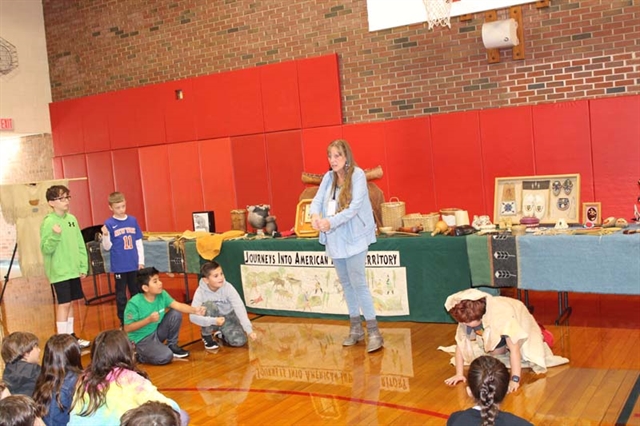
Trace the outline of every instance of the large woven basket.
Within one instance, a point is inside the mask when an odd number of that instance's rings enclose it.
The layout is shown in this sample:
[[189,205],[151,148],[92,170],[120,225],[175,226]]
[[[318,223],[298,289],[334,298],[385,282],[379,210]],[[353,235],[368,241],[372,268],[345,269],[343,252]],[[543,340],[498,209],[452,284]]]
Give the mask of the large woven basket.
[[439,213],[432,213],[426,214],[414,213],[403,216],[402,221],[404,227],[417,227],[422,226],[425,232],[432,232],[435,228],[435,226],[438,221],[440,216]]
[[380,203],[381,208],[382,224],[386,227],[392,227],[394,231],[403,226],[402,217],[405,216],[405,203],[401,201],[396,197],[391,197],[390,202]]

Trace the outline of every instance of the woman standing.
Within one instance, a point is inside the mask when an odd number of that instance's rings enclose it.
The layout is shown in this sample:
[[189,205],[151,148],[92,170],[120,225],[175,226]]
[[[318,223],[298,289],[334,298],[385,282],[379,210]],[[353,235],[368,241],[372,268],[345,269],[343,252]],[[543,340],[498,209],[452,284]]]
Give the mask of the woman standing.
[[352,346],[364,339],[364,332],[360,316],[361,310],[366,322],[368,335],[367,352],[373,352],[383,347],[383,339],[379,331],[372,297],[366,282],[365,263],[368,246],[376,241],[375,234],[375,223],[364,171],[356,165],[349,144],[344,140],[335,140],[328,147],[328,160],[331,168],[324,176],[317,193],[313,200],[310,210],[313,228],[320,231],[319,242],[325,246],[327,255],[331,258],[344,291],[350,318],[350,334],[343,342],[343,346]]

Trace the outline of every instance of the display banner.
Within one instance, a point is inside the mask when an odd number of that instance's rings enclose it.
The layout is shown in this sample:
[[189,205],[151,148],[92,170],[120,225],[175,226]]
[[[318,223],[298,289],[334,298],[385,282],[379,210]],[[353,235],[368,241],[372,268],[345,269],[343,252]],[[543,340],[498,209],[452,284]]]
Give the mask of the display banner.
[[[331,260],[324,252],[312,251],[259,251],[245,250],[243,256],[244,261],[240,268],[241,278],[247,308],[273,309],[326,314],[348,314],[342,288]],[[380,316],[394,316],[409,315],[406,270],[400,263],[400,251],[369,251],[366,260],[366,278],[375,306],[376,314]]]

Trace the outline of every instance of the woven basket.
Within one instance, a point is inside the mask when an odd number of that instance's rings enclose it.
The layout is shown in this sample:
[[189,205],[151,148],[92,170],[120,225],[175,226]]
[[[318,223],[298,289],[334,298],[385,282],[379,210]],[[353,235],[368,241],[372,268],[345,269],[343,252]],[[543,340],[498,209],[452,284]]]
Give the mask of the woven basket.
[[435,229],[435,225],[438,221],[440,216],[439,213],[433,213],[425,214],[415,213],[403,216],[402,221],[404,227],[417,227],[422,226],[425,232],[431,232]]
[[391,197],[390,201],[380,204],[381,208],[382,224],[386,227],[392,227],[394,231],[403,226],[402,217],[405,216],[405,203],[400,201],[397,197]]

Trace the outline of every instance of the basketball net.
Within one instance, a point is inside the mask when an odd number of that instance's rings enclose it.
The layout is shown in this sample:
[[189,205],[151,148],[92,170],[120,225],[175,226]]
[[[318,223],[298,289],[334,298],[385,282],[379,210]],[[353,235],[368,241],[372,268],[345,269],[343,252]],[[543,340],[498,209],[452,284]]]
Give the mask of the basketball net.
[[432,30],[434,26],[446,26],[451,28],[450,21],[451,0],[423,0],[427,16],[428,29]]

